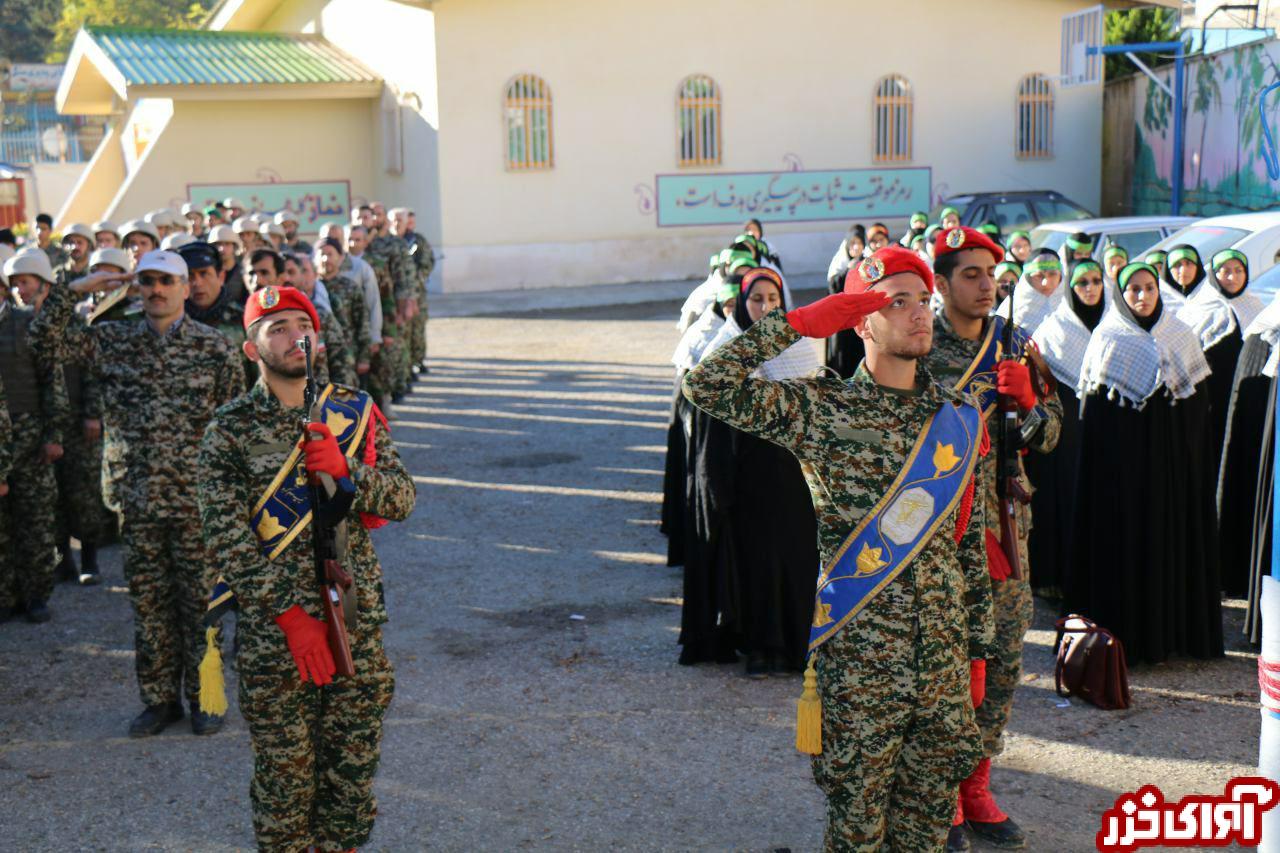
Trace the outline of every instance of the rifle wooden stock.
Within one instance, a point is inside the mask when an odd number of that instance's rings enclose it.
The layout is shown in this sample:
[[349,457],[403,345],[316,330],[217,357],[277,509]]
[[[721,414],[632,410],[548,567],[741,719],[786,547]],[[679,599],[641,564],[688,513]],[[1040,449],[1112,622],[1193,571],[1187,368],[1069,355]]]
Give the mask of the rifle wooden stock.
[[324,614],[327,625],[327,638],[338,676],[354,676],[354,666],[343,608],[340,589],[350,585],[351,578],[334,559],[329,559],[324,561],[325,582],[322,589]]

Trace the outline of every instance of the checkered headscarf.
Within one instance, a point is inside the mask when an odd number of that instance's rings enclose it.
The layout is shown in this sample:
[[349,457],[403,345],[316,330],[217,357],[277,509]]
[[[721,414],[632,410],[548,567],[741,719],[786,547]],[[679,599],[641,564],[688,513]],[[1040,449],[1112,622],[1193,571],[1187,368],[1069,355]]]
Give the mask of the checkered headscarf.
[[1210,277],[1200,285],[1177,311],[1178,318],[1188,325],[1198,335],[1202,347],[1206,351],[1234,332],[1238,328],[1242,330],[1248,327],[1263,310],[1263,303],[1256,295],[1246,290],[1231,298],[1227,297],[1211,272]]
[[1277,368],[1280,364],[1280,299],[1275,299],[1259,313],[1245,329],[1243,334],[1245,338],[1255,335],[1259,336],[1270,348],[1270,355],[1262,371],[1264,375],[1274,379],[1277,375]]

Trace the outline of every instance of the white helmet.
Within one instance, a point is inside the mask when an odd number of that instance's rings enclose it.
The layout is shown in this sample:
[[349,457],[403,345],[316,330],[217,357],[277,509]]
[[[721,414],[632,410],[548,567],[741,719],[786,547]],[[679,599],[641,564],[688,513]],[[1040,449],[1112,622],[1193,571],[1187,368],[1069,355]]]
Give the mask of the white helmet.
[[196,241],[196,238],[184,231],[178,231],[168,235],[161,241],[160,248],[164,250],[175,251],[180,247]]
[[117,233],[117,226],[112,222],[105,220],[94,223],[92,229],[95,235],[99,233],[106,232]]
[[151,237],[157,245],[160,241],[160,236],[153,223],[140,219],[127,222],[121,226],[118,231],[119,238],[123,241],[127,239],[128,235],[136,232],[145,234]]
[[258,225],[253,221],[251,217],[243,216],[234,220],[231,225],[234,231],[238,234],[250,231],[257,231]]
[[266,238],[272,235],[283,237],[287,236],[282,226],[273,221],[262,222],[259,228],[259,233]]
[[213,244],[221,242],[228,242],[233,244],[239,248],[243,248],[243,243],[233,226],[222,224],[214,227],[206,236],[206,242]]
[[278,225],[283,226],[285,222],[291,221],[295,223],[300,223],[299,215],[286,208],[278,212],[274,216],[274,223]]
[[128,272],[132,266],[132,261],[128,253],[123,249],[114,247],[96,249],[90,256],[89,265],[90,269],[102,264],[118,267],[121,272]]
[[92,246],[96,239],[96,235],[93,229],[82,223],[74,223],[63,229],[63,242],[68,236],[75,235],[84,238]]
[[3,267],[5,278],[10,279],[16,275],[27,274],[36,276],[50,284],[56,283],[51,263],[47,254],[42,249],[31,247],[19,251],[5,262]]

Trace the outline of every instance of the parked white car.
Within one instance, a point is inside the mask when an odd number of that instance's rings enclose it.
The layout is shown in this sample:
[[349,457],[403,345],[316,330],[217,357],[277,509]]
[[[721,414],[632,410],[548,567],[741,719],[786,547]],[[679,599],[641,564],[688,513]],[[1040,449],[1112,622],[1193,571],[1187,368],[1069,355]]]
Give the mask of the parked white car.
[[1226,248],[1234,248],[1245,254],[1249,261],[1251,279],[1256,280],[1280,261],[1280,210],[1219,216],[1199,220],[1164,239],[1157,246],[1162,249],[1185,243],[1195,247],[1204,261],[1208,263],[1213,255]]
[[1034,249],[1043,247],[1058,251],[1072,233],[1082,232],[1088,234],[1094,239],[1094,257],[1100,261],[1107,246],[1114,244],[1124,248],[1131,259],[1135,259],[1165,238],[1198,221],[1195,217],[1150,216],[1135,217],[1116,217],[1066,221],[1042,224],[1031,231],[1031,241]]

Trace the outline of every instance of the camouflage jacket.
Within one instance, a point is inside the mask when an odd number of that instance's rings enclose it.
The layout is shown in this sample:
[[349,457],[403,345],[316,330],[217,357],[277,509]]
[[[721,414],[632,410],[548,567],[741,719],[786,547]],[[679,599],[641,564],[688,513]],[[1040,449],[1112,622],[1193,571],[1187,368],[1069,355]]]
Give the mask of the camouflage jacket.
[[[957,382],[978,355],[981,341],[960,338],[942,310],[935,313],[932,349],[926,359],[929,368],[940,381],[951,385]],[[1056,447],[1061,433],[1063,408],[1056,394],[1050,394],[1024,418],[1024,428],[1030,436],[1029,447],[1039,453],[1048,453]],[[994,449],[982,462],[985,472],[985,511],[987,524],[995,530],[999,522],[999,507],[996,489],[997,479],[998,454]],[[1017,513],[1021,535],[1025,537],[1030,531],[1030,506],[1022,506]],[[1016,345],[1019,351],[1031,345],[1030,338],[1015,328]],[[1030,494],[1031,485],[1023,469],[1021,479],[1023,488]],[[983,336],[988,328],[984,323]]]
[[341,385],[357,386],[358,380],[355,368],[355,359],[348,341],[347,333],[341,322],[336,319],[333,313],[322,307],[316,306],[317,313],[321,323],[319,335],[319,356],[316,367],[317,380],[325,384],[331,381]]
[[359,287],[355,282],[345,276],[339,275],[324,281],[325,288],[329,295],[333,313],[342,327],[356,363],[369,363],[371,356],[369,349],[371,343],[367,307]]
[[432,246],[423,235],[415,231],[407,234],[404,239],[410,251],[410,256],[414,264],[416,276],[416,281],[420,290],[425,290],[427,280],[433,270],[435,261]]
[[154,332],[146,320],[86,325],[73,320],[73,294],[65,288],[54,288],[30,328],[38,350],[57,353],[62,360],[84,367],[101,389],[104,433],[104,483],[110,504],[130,514],[170,510],[195,511],[195,466],[198,444],[194,437],[202,432],[217,408],[243,392],[245,378],[236,354],[221,333],[186,316],[163,336]]
[[417,293],[417,283],[413,261],[409,253],[408,247],[403,239],[389,234],[372,237],[362,256],[374,269],[379,276],[380,290],[384,287],[383,278],[385,272],[387,283],[390,287],[390,294],[384,289],[382,291],[384,299],[384,325],[386,321],[386,298],[389,294],[393,301],[415,297]]
[[6,479],[11,468],[12,462],[12,426],[8,412],[7,402],[2,378],[0,381],[0,482]]
[[[16,398],[22,391],[29,395],[34,394],[38,399],[34,400],[34,411],[38,413],[41,444],[61,444],[64,438],[63,430],[70,416],[71,409],[64,379],[58,366],[57,352],[41,347],[35,333],[36,312],[30,308],[17,305],[14,301],[0,296],[0,349],[14,356],[15,369],[20,367],[17,361],[24,352],[29,361],[31,375],[26,374],[27,367],[21,367],[20,377],[34,376],[36,387],[33,392],[27,386],[11,385],[9,394]],[[11,422],[19,419],[18,413],[29,408],[14,400],[9,415]],[[23,396],[22,400],[31,402],[31,396]]]
[[[709,355],[684,377],[684,394],[693,404],[732,426],[785,447],[797,457],[811,492],[818,525],[819,550],[825,566],[855,527],[889,490],[928,420],[944,402],[961,403],[968,399],[935,382],[923,364],[917,367],[917,395],[898,394],[878,386],[862,366],[850,381],[831,378],[778,381],[751,378],[752,371],[801,339],[777,309],[735,339]],[[963,613],[970,659],[987,658],[993,649],[992,599],[987,572],[981,507],[975,503],[971,520],[957,545],[955,517],[944,522],[912,562],[841,631],[874,636],[881,626],[934,617],[949,623]]]
[[[261,380],[248,393],[220,408],[202,437],[198,460],[200,513],[204,540],[220,559],[219,568],[240,604],[241,660],[262,661],[265,667],[293,667],[284,638],[272,619],[296,604],[320,618],[321,603],[315,578],[310,530],[295,538],[277,558],[269,562],[262,553],[250,520],[252,511],[301,437],[303,410],[285,408]],[[414,483],[402,463],[388,431],[374,416],[367,427],[375,432],[376,462],[365,464],[365,442],[348,462],[356,494],[348,524],[348,547],[342,563],[355,580],[358,604],[358,630],[378,625],[387,621],[380,566],[369,535],[356,513],[369,513],[392,521],[404,520],[413,510],[416,497]],[[335,393],[351,394],[351,390],[337,387]]]
[[58,244],[52,242],[43,249],[50,261],[51,265],[55,271],[66,265],[69,261],[70,255]]

